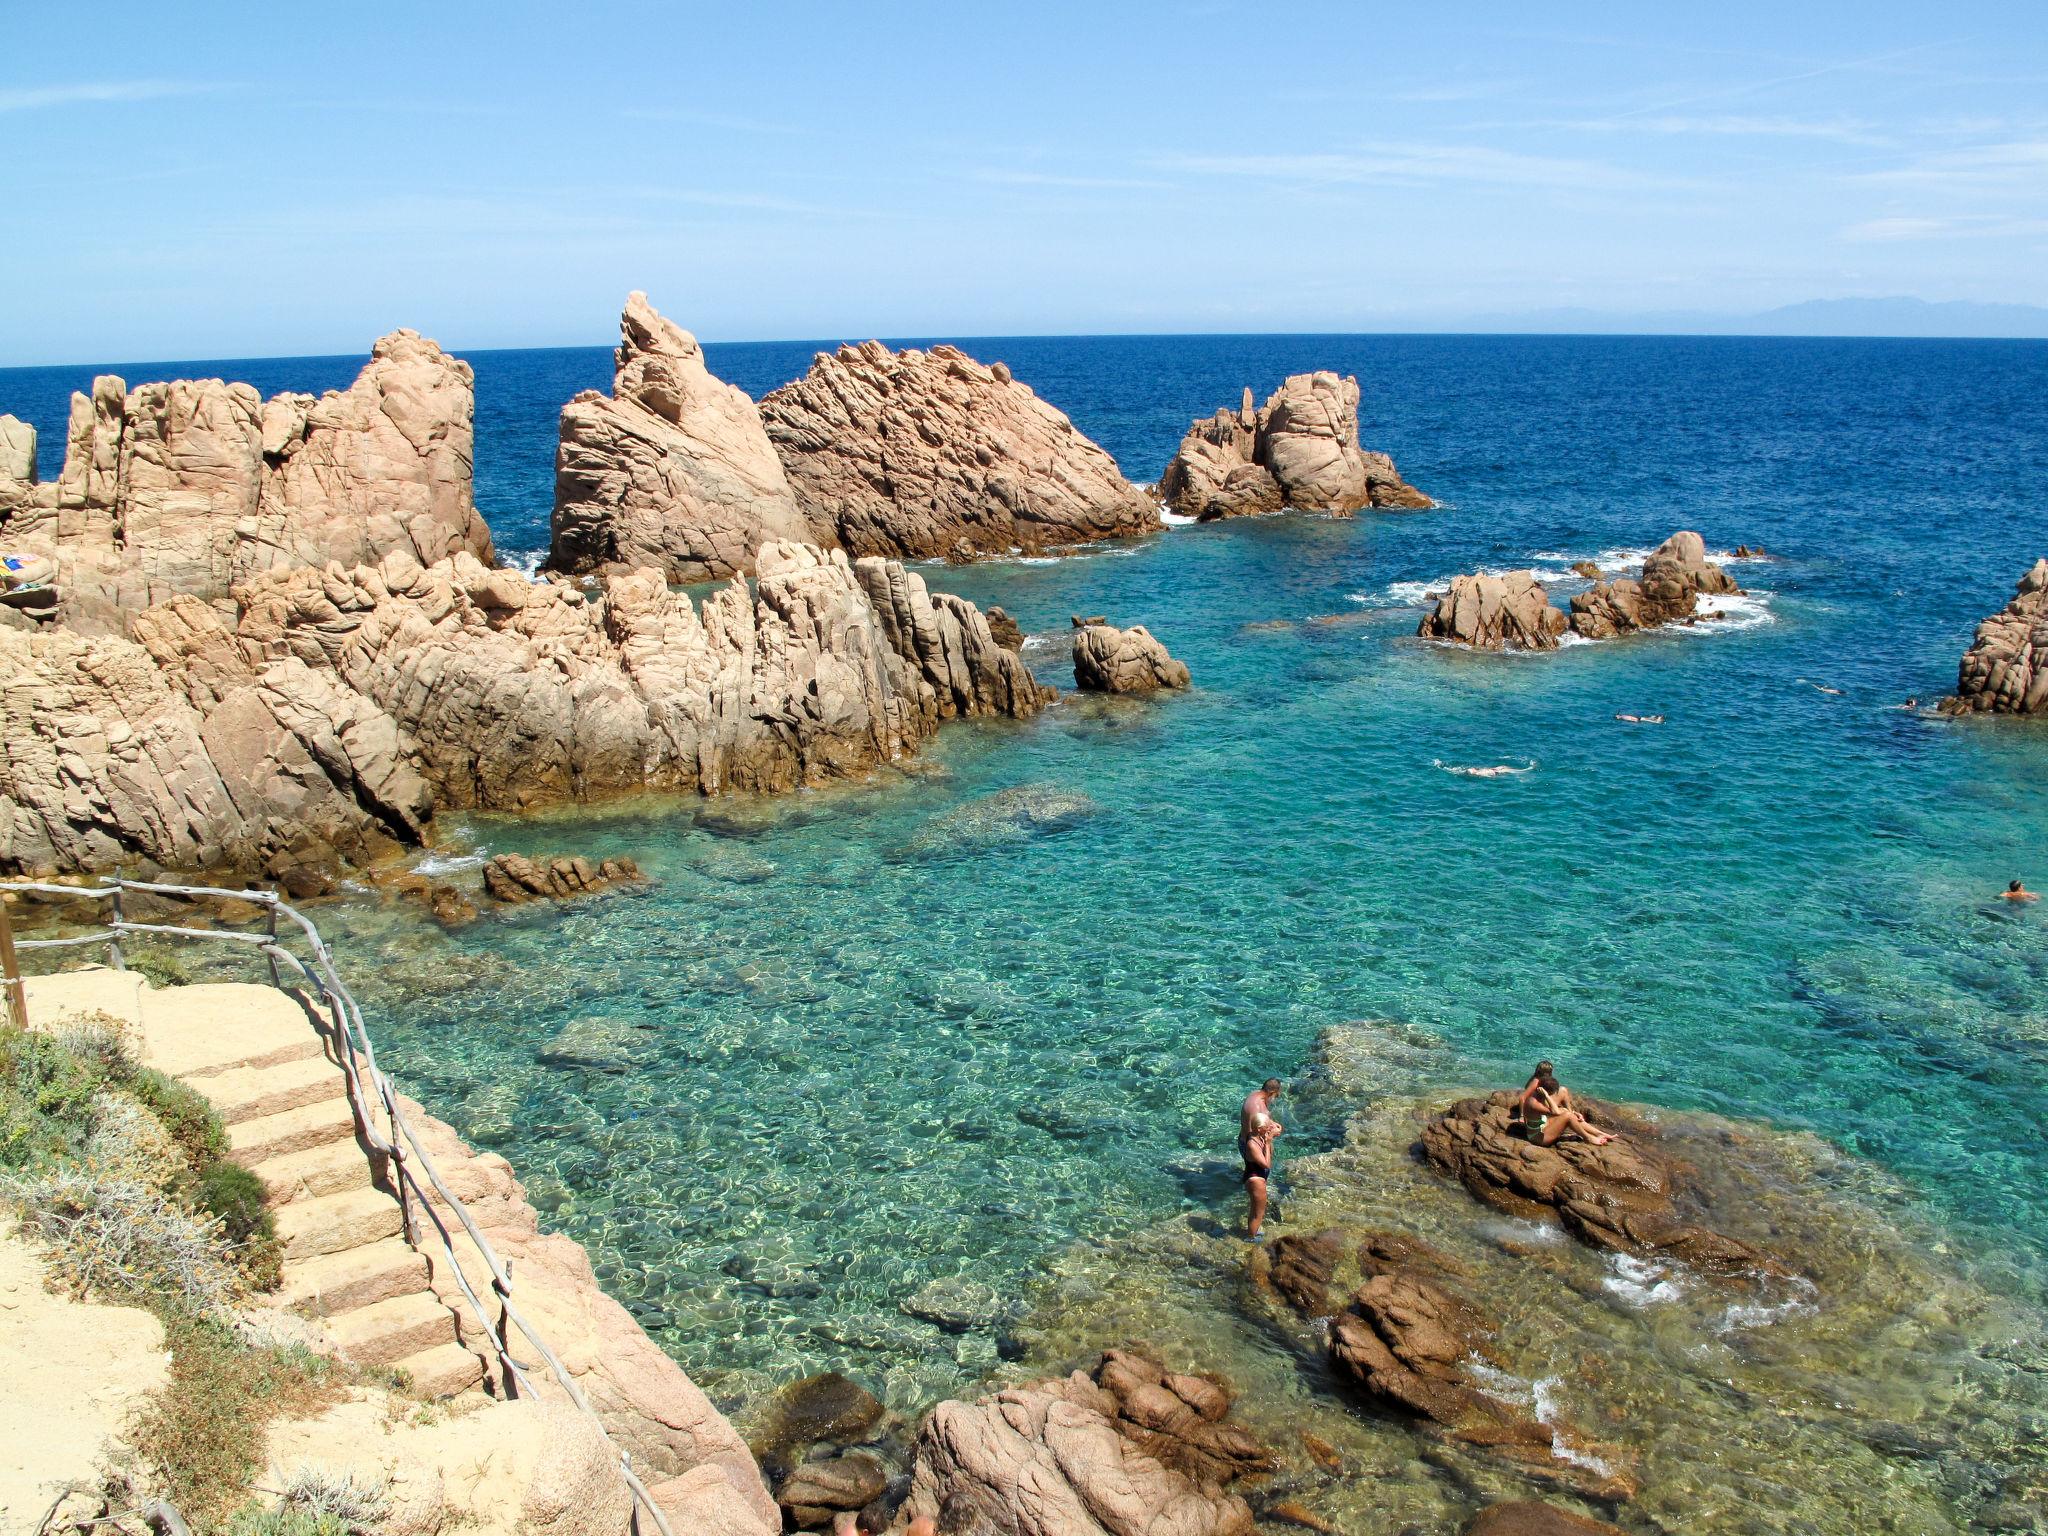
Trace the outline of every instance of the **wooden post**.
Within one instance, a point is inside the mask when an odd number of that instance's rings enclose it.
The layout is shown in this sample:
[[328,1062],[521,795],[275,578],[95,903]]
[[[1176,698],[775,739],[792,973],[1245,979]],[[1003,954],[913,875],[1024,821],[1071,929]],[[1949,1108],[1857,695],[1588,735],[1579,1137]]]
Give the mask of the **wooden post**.
[[493,1276],[493,1289],[497,1292],[500,1302],[500,1315],[497,1328],[499,1354],[504,1393],[507,1399],[516,1398],[518,1394],[517,1375],[507,1363],[510,1358],[510,1321],[507,1309],[512,1271],[512,1261],[505,1258],[501,1261],[506,1280],[501,1284]]
[[[270,945],[274,948],[277,944],[278,934],[277,895],[273,890],[268,903],[268,936]],[[268,957],[272,986],[282,989],[282,983],[279,963],[274,953]]]
[[111,899],[112,915],[109,944],[109,964],[115,971],[125,971],[125,961],[121,945],[121,930],[119,925],[123,920],[123,883],[118,875],[114,881],[114,893]]
[[28,1029],[28,1012],[13,933],[10,909],[13,898],[8,896],[0,900],[0,970],[4,970],[7,1005],[15,1027],[24,1030]]

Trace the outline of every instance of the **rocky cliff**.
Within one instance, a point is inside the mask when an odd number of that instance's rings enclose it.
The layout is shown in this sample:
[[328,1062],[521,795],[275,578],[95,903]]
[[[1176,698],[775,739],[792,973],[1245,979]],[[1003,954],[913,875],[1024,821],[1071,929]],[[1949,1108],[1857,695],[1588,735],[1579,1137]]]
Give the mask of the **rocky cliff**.
[[849,552],[911,558],[1027,552],[1155,531],[1161,524],[1148,496],[1124,480],[1113,459],[1000,364],[983,365],[951,346],[896,352],[872,341],[816,356],[808,375],[769,394],[760,404],[763,421],[802,507],[821,537],[827,529]]
[[326,887],[342,866],[421,838],[436,807],[513,808],[632,789],[779,790],[855,774],[906,753],[948,719],[976,715],[1031,716],[1049,697],[975,607],[890,562],[776,542],[760,550],[758,584],[736,581],[697,606],[650,568],[609,577],[595,593],[486,566],[466,551],[428,566],[397,549],[375,565],[282,568],[256,577],[223,606],[184,596],[133,617],[133,637],[0,631],[0,869],[230,868],[265,874],[301,894]]
[[2014,714],[2048,713],[2048,559],[2041,559],[2021,578],[2015,596],[2004,609],[1981,622],[1959,665],[1957,694],[1943,706],[1950,713],[1980,712]]
[[612,396],[585,390],[568,403],[561,413],[550,568],[568,573],[609,572],[648,566],[681,583],[717,579],[753,570],[756,550],[770,539],[833,543],[828,526],[821,535],[805,521],[756,408],[745,392],[712,376],[696,338],[653,310],[644,293],[633,292],[623,313]]
[[1284,506],[1342,515],[1367,507],[1428,507],[1430,499],[1402,480],[1389,456],[1360,447],[1357,414],[1360,395],[1356,379],[1324,371],[1292,376],[1257,410],[1248,387],[1241,406],[1195,422],[1160,480],[1160,493],[1177,513],[1207,521],[1280,510]]
[[37,483],[33,432],[12,418],[0,418],[0,540],[10,552],[44,554],[56,563],[62,623],[86,633],[121,633],[128,616],[179,594],[219,602],[236,586],[278,566],[373,563],[395,549],[426,565],[462,551],[489,562],[492,540],[472,501],[473,376],[469,367],[410,330],[384,336],[351,388],[321,397],[286,392],[266,401],[250,385],[191,379],[127,387],[115,375],[96,378],[91,395],[73,395],[63,470],[55,483]]

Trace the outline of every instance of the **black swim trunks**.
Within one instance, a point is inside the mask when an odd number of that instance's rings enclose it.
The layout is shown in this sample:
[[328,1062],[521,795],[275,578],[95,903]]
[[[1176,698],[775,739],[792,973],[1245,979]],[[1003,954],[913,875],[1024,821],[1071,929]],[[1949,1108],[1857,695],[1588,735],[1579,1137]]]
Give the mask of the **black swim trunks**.
[[1266,1179],[1270,1177],[1270,1165],[1262,1165],[1255,1160],[1251,1150],[1249,1138],[1240,1136],[1238,1147],[1243,1165],[1241,1181],[1247,1183],[1255,1178]]

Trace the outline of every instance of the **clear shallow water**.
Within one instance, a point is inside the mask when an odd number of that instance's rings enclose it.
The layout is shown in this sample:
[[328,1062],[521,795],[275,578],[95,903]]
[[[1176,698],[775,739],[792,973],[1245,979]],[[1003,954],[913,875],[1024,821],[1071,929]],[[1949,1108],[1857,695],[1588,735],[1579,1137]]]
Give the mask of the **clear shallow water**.
[[[910,1408],[993,1364],[994,1331],[947,1332],[901,1308],[936,1279],[961,1279],[1011,1299],[1075,1240],[1113,1240],[1188,1208],[1230,1214],[1234,1099],[1254,1080],[1296,1070],[1323,1026],[1353,1017],[1411,1020],[1447,1042],[1446,1080],[1506,1080],[1546,1053],[1589,1090],[1805,1127],[1895,1173],[1956,1254],[2036,1299],[2048,1232],[2048,914],[1988,899],[2015,873],[2046,885],[2048,731],[1936,720],[1890,707],[1945,691],[1973,625],[2047,547],[2048,345],[2012,343],[1370,337],[1003,340],[967,346],[1007,362],[1143,479],[1157,475],[1189,419],[1311,365],[1360,375],[1367,436],[1445,507],[1338,522],[1293,517],[1196,529],[1058,561],[932,570],[928,579],[1019,616],[1044,676],[1063,683],[1069,613],[1148,623],[1194,670],[1192,695],[1136,705],[1067,700],[1037,723],[949,729],[925,759],[943,773],[761,803],[649,802],[450,830],[455,847],[633,854],[659,879],[651,893],[444,936],[367,900],[337,914],[393,1067],[421,1098],[513,1164],[667,1346],[728,1400],[804,1370],[843,1365]],[[1761,601],[1722,625],[1533,657],[1469,657],[1414,642],[1417,588],[1473,566],[1545,565],[1650,545],[1684,526],[1718,549],[1760,541],[1781,558],[1734,568]],[[606,352],[478,353],[478,495],[507,554],[544,545],[556,409],[575,389],[608,382]],[[540,1064],[543,1043],[585,1016],[627,1027],[635,1065],[610,1074]],[[0,404],[44,425],[46,474],[76,369],[0,372]],[[1008,836],[979,803],[1021,785],[1093,802],[1054,831]],[[757,394],[803,369],[810,346],[710,347],[713,368]],[[211,366],[271,389],[346,383],[355,360]],[[1533,760],[1533,774],[1477,781],[1432,766]],[[1615,711],[1666,714],[1663,728],[1620,726]]]

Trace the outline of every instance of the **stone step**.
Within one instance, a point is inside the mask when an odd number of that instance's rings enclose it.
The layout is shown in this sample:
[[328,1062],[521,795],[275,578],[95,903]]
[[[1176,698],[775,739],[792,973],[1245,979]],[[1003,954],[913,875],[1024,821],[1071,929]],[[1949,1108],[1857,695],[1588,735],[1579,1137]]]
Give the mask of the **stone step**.
[[345,1083],[339,1067],[319,1055],[262,1067],[236,1067],[221,1072],[189,1075],[184,1081],[207,1097],[226,1124],[232,1126],[251,1119],[345,1097]]
[[483,1366],[477,1356],[455,1343],[446,1343],[390,1362],[393,1368],[404,1372],[419,1395],[429,1399],[450,1397],[479,1385],[483,1379]]
[[345,1097],[244,1120],[228,1127],[229,1143],[236,1158],[246,1163],[258,1162],[330,1143],[343,1138],[354,1138],[356,1127],[352,1109]]
[[428,1274],[426,1261],[397,1235],[357,1248],[287,1264],[278,1298],[290,1309],[307,1316],[330,1316],[427,1289]]
[[374,1303],[328,1318],[328,1334],[354,1364],[367,1367],[387,1365],[456,1341],[456,1333],[449,1309],[430,1293],[418,1292]]
[[368,1154],[350,1137],[252,1163],[250,1168],[265,1184],[267,1202],[273,1209],[297,1201],[367,1187],[372,1183],[372,1165]]
[[299,1261],[361,1248],[401,1232],[401,1211],[394,1197],[374,1187],[292,1202],[275,1210],[274,1218],[287,1266]]

